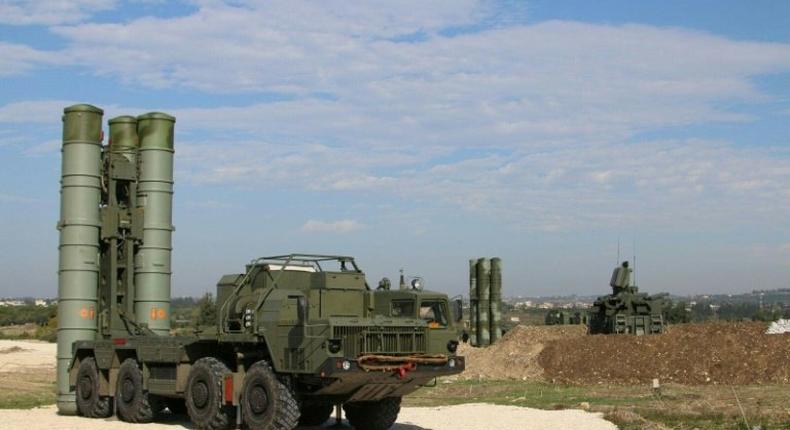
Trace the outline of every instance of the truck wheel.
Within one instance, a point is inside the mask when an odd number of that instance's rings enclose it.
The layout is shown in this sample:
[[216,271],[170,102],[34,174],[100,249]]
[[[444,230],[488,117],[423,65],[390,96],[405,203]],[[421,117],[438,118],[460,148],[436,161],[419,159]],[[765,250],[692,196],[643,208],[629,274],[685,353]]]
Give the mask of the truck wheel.
[[155,415],[161,408],[156,400],[143,389],[143,374],[136,359],[128,358],[122,362],[118,372],[116,391],[117,414],[121,420],[133,423],[147,423],[153,421]]
[[222,384],[224,376],[231,372],[225,364],[213,357],[205,357],[196,361],[190,370],[185,391],[187,412],[193,424],[200,430],[215,430],[226,429],[235,423],[235,408],[231,405],[226,405],[223,398]]
[[87,357],[82,360],[79,367],[76,382],[76,397],[77,409],[80,414],[87,417],[96,418],[105,418],[112,415],[111,401],[110,397],[99,395],[99,376],[98,369],[94,357]]
[[292,430],[298,425],[300,416],[298,404],[290,389],[277,379],[269,364],[265,361],[259,361],[250,367],[245,377],[241,396],[242,414],[246,425],[252,430]]
[[300,413],[299,426],[317,426],[322,424],[329,419],[334,409],[334,405],[330,403],[306,401],[301,403],[300,408]]
[[343,408],[346,414],[348,420],[355,430],[385,430],[390,428],[395,422],[400,410],[401,397],[390,397],[378,401],[362,402],[352,402],[344,404]]

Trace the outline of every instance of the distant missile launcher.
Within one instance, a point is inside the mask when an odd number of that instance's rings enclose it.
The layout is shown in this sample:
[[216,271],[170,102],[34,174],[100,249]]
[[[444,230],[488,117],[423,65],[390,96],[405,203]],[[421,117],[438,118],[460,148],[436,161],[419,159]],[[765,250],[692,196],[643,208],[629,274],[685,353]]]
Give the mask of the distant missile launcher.
[[473,259],[469,260],[469,275],[470,287],[469,291],[470,305],[470,311],[469,328],[471,345],[483,347],[488,346],[498,341],[502,336],[503,332],[502,325],[502,262],[500,258],[495,257],[490,259],[486,258]]
[[588,328],[590,334],[633,334],[638,335],[663,333],[665,329],[663,314],[665,306],[665,295],[649,295],[645,293],[640,293],[637,286],[631,284],[631,269],[627,261],[614,270],[610,283],[612,294],[600,297],[594,302],[589,312]]

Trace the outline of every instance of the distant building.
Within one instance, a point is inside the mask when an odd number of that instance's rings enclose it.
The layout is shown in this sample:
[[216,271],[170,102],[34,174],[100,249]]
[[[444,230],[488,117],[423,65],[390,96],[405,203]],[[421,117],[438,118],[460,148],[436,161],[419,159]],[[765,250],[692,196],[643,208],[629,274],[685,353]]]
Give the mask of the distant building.
[[22,306],[25,304],[24,301],[20,300],[8,299],[2,299],[4,300],[0,300],[0,306],[7,306],[5,307],[14,306]]

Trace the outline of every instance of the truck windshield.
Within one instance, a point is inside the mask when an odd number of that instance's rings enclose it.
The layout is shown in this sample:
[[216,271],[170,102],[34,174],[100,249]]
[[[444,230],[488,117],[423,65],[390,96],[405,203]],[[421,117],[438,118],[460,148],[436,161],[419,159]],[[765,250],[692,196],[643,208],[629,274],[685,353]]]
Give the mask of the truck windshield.
[[422,301],[420,307],[420,318],[428,322],[429,327],[435,328],[436,327],[442,327],[447,326],[448,322],[447,317],[446,306],[443,301]]
[[394,300],[392,303],[391,312],[391,316],[396,317],[414,317],[414,300]]

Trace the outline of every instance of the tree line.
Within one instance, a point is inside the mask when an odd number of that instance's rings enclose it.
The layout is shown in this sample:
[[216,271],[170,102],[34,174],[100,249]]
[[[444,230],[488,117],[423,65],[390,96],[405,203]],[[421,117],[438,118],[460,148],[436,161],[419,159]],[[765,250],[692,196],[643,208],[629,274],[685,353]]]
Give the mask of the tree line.
[[[57,305],[37,306],[30,304],[16,306],[0,306],[0,328],[33,324],[38,327],[30,330],[18,331],[0,331],[0,337],[23,338],[34,338],[51,341],[55,340],[57,328]],[[217,312],[213,295],[208,293],[198,299],[190,297],[172,298],[171,303],[171,326],[178,331],[189,332],[200,326],[204,327],[216,325]]]
[[767,306],[762,306],[758,303],[726,303],[698,302],[691,305],[683,301],[675,301],[668,306],[664,313],[665,320],[669,323],[678,323],[701,322],[717,320],[722,321],[774,321],[781,318],[790,319],[790,307],[782,303],[777,303]]

